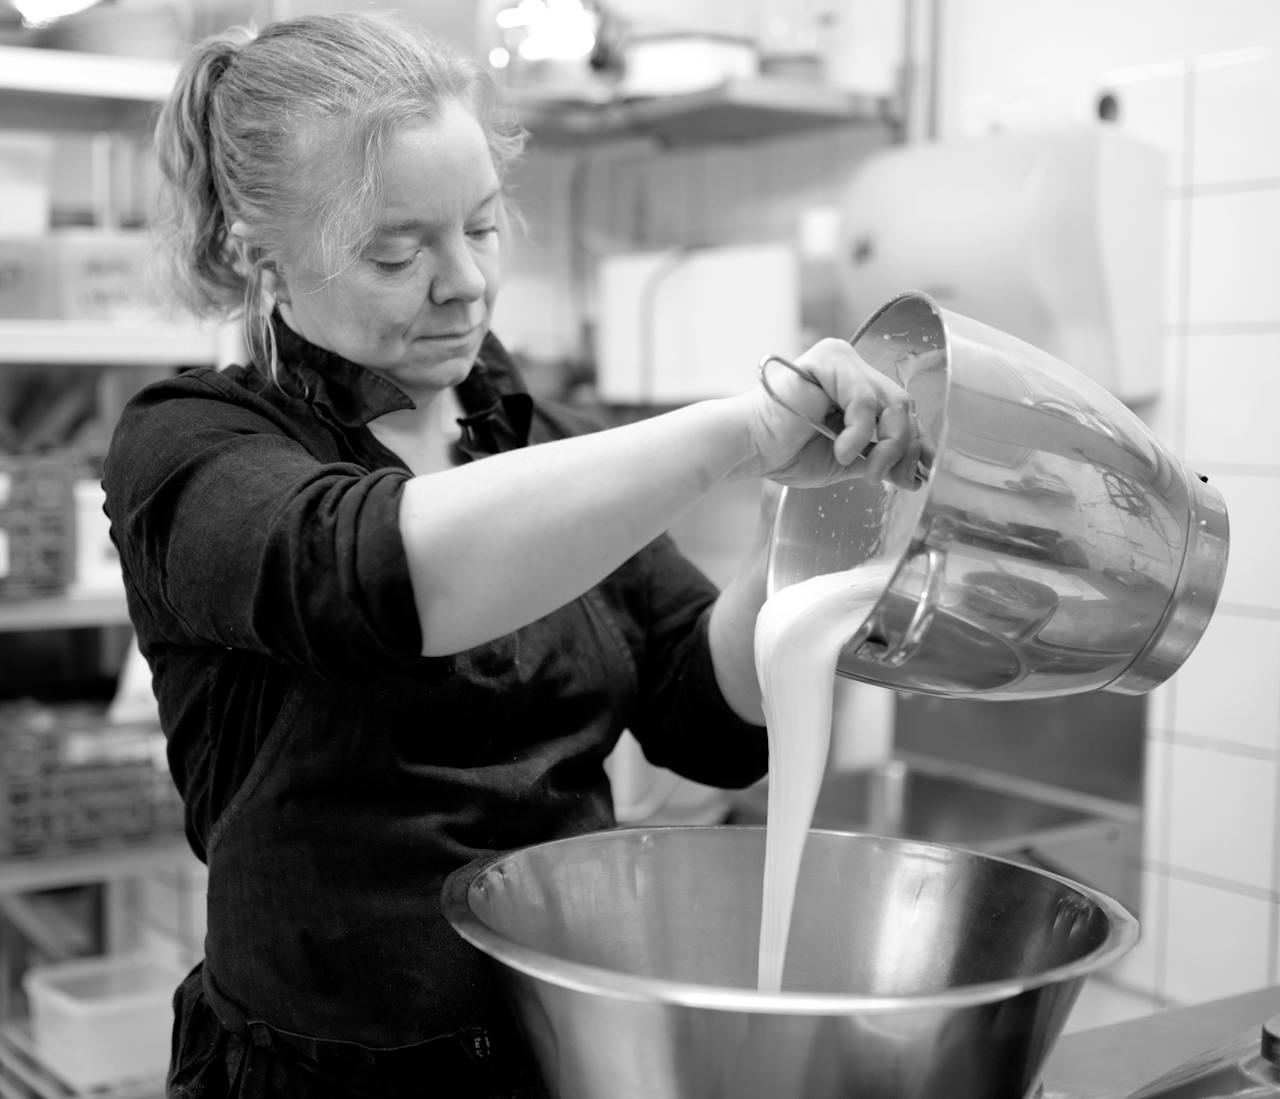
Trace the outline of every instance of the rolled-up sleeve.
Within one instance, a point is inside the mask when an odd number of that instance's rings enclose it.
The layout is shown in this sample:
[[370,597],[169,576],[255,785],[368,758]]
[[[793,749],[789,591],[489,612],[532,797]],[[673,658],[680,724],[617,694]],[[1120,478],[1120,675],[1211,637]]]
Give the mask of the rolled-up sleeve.
[[406,471],[394,468],[369,471],[354,463],[320,458],[267,403],[256,403],[210,373],[200,373],[151,386],[128,405],[117,426],[104,471],[108,515],[131,594],[171,642],[245,648],[337,680],[385,670],[388,658],[414,658],[420,652],[420,634],[398,518]]

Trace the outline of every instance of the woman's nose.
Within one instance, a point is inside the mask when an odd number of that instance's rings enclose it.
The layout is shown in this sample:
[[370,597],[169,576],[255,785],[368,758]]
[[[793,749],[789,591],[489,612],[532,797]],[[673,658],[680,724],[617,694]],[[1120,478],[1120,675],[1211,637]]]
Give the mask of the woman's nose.
[[483,297],[487,278],[466,244],[462,243],[443,251],[430,287],[430,296],[433,303],[439,305],[458,300],[475,301]]

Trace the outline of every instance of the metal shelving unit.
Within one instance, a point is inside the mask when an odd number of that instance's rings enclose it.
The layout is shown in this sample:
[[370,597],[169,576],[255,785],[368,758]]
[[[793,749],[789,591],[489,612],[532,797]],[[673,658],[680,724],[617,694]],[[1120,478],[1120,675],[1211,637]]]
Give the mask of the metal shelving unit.
[[[134,130],[148,126],[154,111],[167,94],[178,69],[177,62],[16,46],[0,46],[0,104],[6,128],[88,133]],[[0,319],[0,367],[86,366],[108,370],[115,368],[179,367],[219,362],[227,345],[227,330],[181,322],[27,319]],[[123,591],[61,596],[0,603],[0,632],[128,625]]]
[[146,124],[167,94],[177,72],[177,63],[147,58],[135,58],[15,46],[0,46],[0,100],[4,101],[5,127],[82,132],[97,132],[132,128]]
[[[605,98],[593,103],[546,97],[529,90],[515,90],[512,97],[525,123],[538,142],[557,147],[621,138],[648,137],[668,146],[765,139],[830,125],[894,122],[897,109],[891,99],[845,92],[814,81],[767,76],[733,81],[706,90],[648,99]],[[164,99],[178,69],[175,62],[0,45],[0,93],[6,109],[6,124],[87,132],[144,124]]]
[[[156,60],[0,45],[0,112],[4,127],[74,135],[144,134],[173,83],[178,64]],[[78,367],[103,370],[100,399],[117,395],[112,386],[151,371],[225,361],[228,335],[224,329],[177,322],[0,319],[0,370]],[[108,952],[124,942],[123,917],[134,880],[157,871],[181,866],[194,859],[182,835],[167,834],[102,848],[37,857],[0,858],[0,900],[21,909],[38,892],[98,883],[102,888],[103,939]],[[129,625],[123,589],[0,602],[0,634],[24,631],[88,629]],[[7,986],[0,993],[0,1021],[0,1099],[71,1099],[79,1094],[41,1062],[23,1019],[12,1017],[7,995],[10,960],[0,956],[0,973]],[[141,1081],[92,1092],[93,1099],[156,1099],[163,1094],[163,1081]]]
[[87,364],[108,367],[178,366],[197,365],[216,361],[221,337],[217,330],[180,323],[164,324],[98,320],[40,320],[0,319],[0,364]]
[[194,858],[184,837],[162,837],[146,843],[40,858],[0,859],[0,895],[16,894],[82,884],[113,882],[189,861]]
[[72,629],[102,626],[129,625],[129,618],[123,590],[117,592],[106,592],[81,595],[72,594],[5,602],[0,602],[0,633],[52,629]]
[[664,148],[765,140],[840,125],[890,125],[896,122],[894,103],[890,99],[849,93],[818,82],[774,77],[730,81],[709,89],[650,99],[608,99],[588,104],[541,98],[533,92],[516,93],[515,101],[536,144],[567,147],[612,140],[647,139]]

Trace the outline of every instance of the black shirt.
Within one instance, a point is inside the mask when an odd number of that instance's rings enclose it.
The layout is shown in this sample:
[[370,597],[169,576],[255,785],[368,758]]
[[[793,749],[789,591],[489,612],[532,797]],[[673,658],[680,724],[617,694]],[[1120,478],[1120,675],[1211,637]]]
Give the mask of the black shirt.
[[[226,1010],[317,1039],[396,1047],[483,1020],[487,996],[473,953],[443,925],[437,899],[444,876],[475,856],[613,824],[604,759],[628,727],[653,761],[701,782],[740,787],[761,778],[768,764],[764,730],[735,717],[717,688],[706,633],[715,587],[663,536],[575,602],[504,638],[450,657],[425,659],[398,521],[400,493],[411,472],[367,430],[370,419],[410,403],[396,386],[354,363],[312,346],[278,324],[283,372],[278,386],[252,367],[195,370],[144,388],[121,416],[105,468],[107,504],[140,648],[150,664],[174,778],[185,799],[190,843],[211,870],[206,984]],[[595,426],[571,410],[531,399],[498,341],[491,336],[458,395],[465,413],[459,461],[578,433]]]

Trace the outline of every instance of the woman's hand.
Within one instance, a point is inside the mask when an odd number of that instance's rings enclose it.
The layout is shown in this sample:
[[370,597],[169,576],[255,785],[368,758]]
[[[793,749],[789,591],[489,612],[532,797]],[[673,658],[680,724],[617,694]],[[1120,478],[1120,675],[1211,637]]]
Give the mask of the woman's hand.
[[[744,395],[758,464],[753,473],[787,485],[817,486],[860,475],[878,484],[886,479],[902,489],[917,488],[916,468],[922,457],[927,464],[933,457],[932,444],[923,437],[910,394],[891,379],[870,367],[846,340],[823,339],[795,361],[818,381],[816,385],[782,366],[773,367],[768,380],[781,401],[774,399],[762,384]],[[834,444],[781,402],[838,432]],[[861,452],[872,444],[864,460]]]

